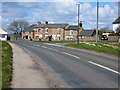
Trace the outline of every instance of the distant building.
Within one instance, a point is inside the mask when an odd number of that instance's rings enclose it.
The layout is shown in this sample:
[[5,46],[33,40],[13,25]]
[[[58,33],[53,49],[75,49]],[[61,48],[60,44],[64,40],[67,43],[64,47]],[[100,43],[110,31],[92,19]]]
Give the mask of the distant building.
[[113,31],[116,32],[117,28],[120,27],[120,15],[113,23]]
[[41,24],[41,22],[37,22],[39,23],[36,25],[32,25],[27,28],[23,31],[22,32],[22,39],[33,40],[49,41],[54,41],[69,40],[76,40],[77,38],[77,34],[78,26],[71,26],[70,24],[70,26],[67,24],[49,24],[46,20],[45,24]]
[[4,31],[0,25],[0,40],[2,41],[6,41],[7,39],[7,34],[8,34],[5,30]]
[[[69,25],[65,30],[65,40],[77,40],[78,29],[78,25]],[[79,26],[80,24],[79,34],[82,30],[82,22],[80,22]]]

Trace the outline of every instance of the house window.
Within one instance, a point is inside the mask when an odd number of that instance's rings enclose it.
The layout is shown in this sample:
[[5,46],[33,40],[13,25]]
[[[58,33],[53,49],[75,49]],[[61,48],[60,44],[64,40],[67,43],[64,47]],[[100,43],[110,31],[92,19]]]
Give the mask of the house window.
[[31,31],[28,33],[31,34]]
[[47,40],[48,36],[49,35],[45,35],[45,39]]
[[1,38],[5,38],[5,34],[3,34],[2,33]]
[[66,37],[66,40],[69,40],[69,37]]
[[36,36],[36,39],[38,39],[38,36]]
[[23,33],[24,34],[25,34],[24,30]]
[[70,34],[73,34],[73,30],[70,30]]
[[58,36],[58,40],[60,40],[60,36]]
[[52,35],[52,39],[55,40],[56,39],[56,35]]
[[48,33],[48,28],[45,28],[45,33]]
[[39,28],[38,30],[39,34],[41,32],[41,28]]
[[70,40],[73,40],[72,36],[71,38],[70,36]]
[[62,32],[61,31],[60,27],[59,29],[58,27],[58,33]]

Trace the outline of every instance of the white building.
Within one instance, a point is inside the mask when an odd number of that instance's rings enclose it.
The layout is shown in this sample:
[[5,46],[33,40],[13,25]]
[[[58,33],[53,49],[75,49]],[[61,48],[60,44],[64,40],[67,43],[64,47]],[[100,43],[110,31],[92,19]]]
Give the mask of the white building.
[[116,32],[116,30],[119,26],[120,28],[120,15],[113,23],[113,31]]
[[2,29],[1,25],[0,28],[0,40],[2,41],[6,41],[7,39],[7,35],[8,33]]

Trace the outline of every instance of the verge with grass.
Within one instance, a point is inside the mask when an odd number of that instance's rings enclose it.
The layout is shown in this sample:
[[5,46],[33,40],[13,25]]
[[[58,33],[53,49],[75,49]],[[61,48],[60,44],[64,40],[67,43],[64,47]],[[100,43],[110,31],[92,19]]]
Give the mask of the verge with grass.
[[79,44],[73,43],[75,44],[68,44],[64,45],[67,46],[77,48],[89,50],[95,51],[103,53],[112,55],[116,56],[120,55],[118,53],[119,50],[111,47],[105,46],[102,44],[96,44],[92,43],[80,42]]
[[10,78],[11,74],[12,60],[12,49],[10,45],[6,42],[2,42],[2,88],[10,88]]

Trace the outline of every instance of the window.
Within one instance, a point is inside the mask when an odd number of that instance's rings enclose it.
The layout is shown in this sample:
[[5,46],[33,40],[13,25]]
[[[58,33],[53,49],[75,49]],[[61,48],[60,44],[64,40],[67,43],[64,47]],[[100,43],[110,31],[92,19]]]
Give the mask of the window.
[[45,39],[49,38],[48,37],[48,35],[45,35]]
[[2,33],[1,38],[5,38],[5,34],[3,34]]
[[58,40],[60,40],[60,36],[58,36]]
[[48,28],[45,28],[45,33],[48,33]]
[[59,29],[58,27],[58,33],[62,32],[61,31],[60,27]]
[[36,39],[38,39],[38,36],[36,36]]
[[70,34],[73,34],[73,30],[70,30]]
[[42,39],[42,35],[39,35],[39,39]]
[[28,33],[31,34],[31,31]]
[[55,40],[56,39],[56,35],[52,35],[52,39]]
[[41,28],[39,28],[38,30],[39,34],[41,32]]
[[66,36],[66,40],[69,40],[69,36]]
[[25,34],[24,30],[23,33],[24,34]]
[[72,36],[71,38],[70,36],[70,40],[73,40]]

